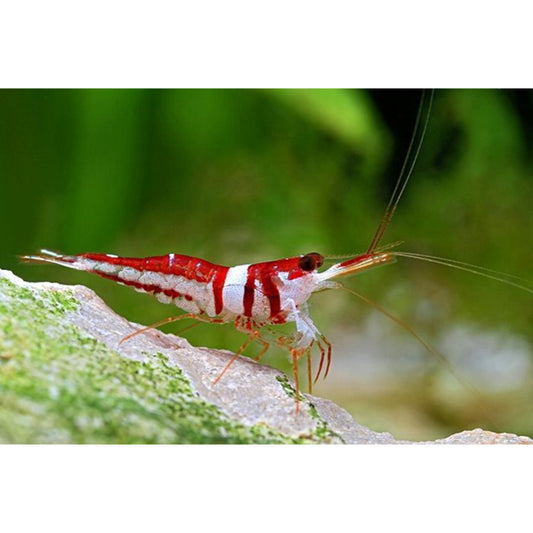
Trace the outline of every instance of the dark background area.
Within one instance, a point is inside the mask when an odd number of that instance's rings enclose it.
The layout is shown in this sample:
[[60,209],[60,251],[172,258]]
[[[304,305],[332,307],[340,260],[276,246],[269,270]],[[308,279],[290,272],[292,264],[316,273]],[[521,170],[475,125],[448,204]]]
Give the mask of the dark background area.
[[[107,252],[127,256],[147,256],[174,252],[197,256],[228,266],[316,251],[326,254],[350,254],[366,250],[398,176],[411,136],[421,94],[420,90],[2,90],[0,96],[0,267],[10,269],[25,279],[84,284],[94,289],[112,308],[132,321],[149,324],[176,313],[176,309],[97,277],[56,267],[20,265],[15,256],[44,247],[72,253]],[[407,438],[430,438],[477,426],[532,435],[531,394],[532,294],[483,278],[437,265],[406,260],[346,282],[397,315],[444,353],[461,375],[479,391],[474,394],[400,328],[346,293],[315,294],[310,303],[312,317],[334,346],[334,359],[330,375],[315,391],[347,408],[360,423]],[[384,242],[405,241],[400,249],[455,259],[531,279],[531,251],[533,247],[533,92],[527,91],[479,90],[436,90],[428,130],[414,173]],[[244,339],[229,326],[202,325],[185,334],[192,343],[236,350]],[[285,355],[272,349],[263,361],[289,371]]]

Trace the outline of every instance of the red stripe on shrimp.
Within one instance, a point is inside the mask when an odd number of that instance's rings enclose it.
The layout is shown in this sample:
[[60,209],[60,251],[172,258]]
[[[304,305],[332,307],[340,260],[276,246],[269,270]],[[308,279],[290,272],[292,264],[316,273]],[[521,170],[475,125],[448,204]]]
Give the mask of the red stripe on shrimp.
[[249,317],[253,317],[253,307],[255,299],[255,290],[259,291],[268,299],[270,311],[270,317],[274,317],[280,312],[281,306],[280,294],[278,288],[273,280],[277,275],[278,272],[282,271],[289,266],[289,263],[283,265],[283,261],[267,262],[250,265],[248,268],[247,279],[244,289],[243,300],[243,314]]
[[80,258],[87,259],[101,263],[133,268],[141,272],[149,271],[164,274],[171,274],[184,277],[189,280],[204,283],[210,282],[220,268],[225,269],[229,267],[222,267],[201,259],[196,258],[179,254],[169,254],[162,256],[155,256],[144,258],[117,257],[112,255],[104,254],[87,253],[79,256]]
[[262,265],[260,264],[256,265],[249,265],[247,273],[247,280],[244,288],[243,301],[243,314],[248,317],[252,317],[255,294],[256,270]]
[[215,271],[215,273],[212,284],[213,298],[214,300],[215,314],[218,315],[222,312],[224,306],[223,295],[223,290],[229,267],[218,266]]
[[281,304],[280,295],[278,287],[273,280],[274,278],[271,272],[262,272],[261,282],[262,284],[262,289],[264,293],[267,297],[269,302],[270,308],[270,317],[273,317],[279,314],[281,308]]

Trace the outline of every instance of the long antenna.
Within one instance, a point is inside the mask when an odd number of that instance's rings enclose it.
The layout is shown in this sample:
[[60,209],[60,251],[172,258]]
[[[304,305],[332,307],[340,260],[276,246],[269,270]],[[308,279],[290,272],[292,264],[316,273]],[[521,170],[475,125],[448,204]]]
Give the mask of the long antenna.
[[531,282],[513,275],[479,266],[451,259],[422,254],[406,252],[390,252],[390,255],[425,261],[438,264],[465,271],[504,283],[533,294],[533,288],[528,286]]
[[[367,250],[367,254],[373,254],[380,243],[384,234],[388,227],[413,171],[416,162],[424,139],[428,124],[433,100],[434,91],[432,88],[429,92],[429,97],[427,97],[427,90],[423,90],[418,110],[414,128],[409,147],[399,176],[392,194],[382,217],[371,242]],[[411,154],[420,128],[422,113],[426,100],[428,100],[424,123],[422,129],[418,143],[413,157],[411,159]]]

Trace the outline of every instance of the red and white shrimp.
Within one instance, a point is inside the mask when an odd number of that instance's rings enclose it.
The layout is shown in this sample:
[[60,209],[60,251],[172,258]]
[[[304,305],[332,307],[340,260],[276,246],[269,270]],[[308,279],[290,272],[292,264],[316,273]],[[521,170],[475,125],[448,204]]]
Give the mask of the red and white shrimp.
[[[28,261],[52,263],[78,270],[90,272],[133,288],[137,291],[152,294],[163,303],[172,303],[188,313],[167,319],[157,325],[185,318],[195,318],[201,321],[217,323],[233,322],[238,329],[249,334],[249,339],[239,350],[238,355],[253,339],[263,343],[265,352],[270,343],[261,331],[264,326],[295,322],[296,334],[289,338],[278,337],[277,342],[287,347],[291,353],[298,400],[299,394],[297,360],[304,355],[308,356],[309,384],[311,388],[310,365],[310,352],[313,345],[317,345],[321,353],[319,368],[315,380],[319,377],[326,358],[325,372],[327,376],[331,360],[331,345],[314,324],[308,312],[307,301],[313,293],[339,287],[338,283],[332,280],[394,261],[391,252],[367,253],[333,265],[322,272],[318,270],[323,265],[324,257],[316,252],[273,261],[229,267],[214,264],[198,258],[172,253],[167,255],[143,258],[128,258],[107,254],[88,253],[77,255],[63,255],[42,249],[39,255],[22,257]],[[216,379],[215,384],[235,359],[235,355]]]

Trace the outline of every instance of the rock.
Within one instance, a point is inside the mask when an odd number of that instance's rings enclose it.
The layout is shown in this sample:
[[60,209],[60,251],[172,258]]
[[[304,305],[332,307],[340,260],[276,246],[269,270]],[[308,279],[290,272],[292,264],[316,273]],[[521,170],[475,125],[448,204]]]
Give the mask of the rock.
[[532,444],[533,440],[528,437],[518,436],[513,434],[503,433],[495,433],[478,428],[470,431],[464,431],[450,436],[444,439],[439,439],[433,442],[436,444]]
[[[347,412],[330,401],[305,394],[300,403],[300,414],[295,411],[295,391],[291,380],[280,371],[240,356],[214,387],[213,382],[233,354],[229,351],[193,347],[184,339],[152,329],[120,344],[125,336],[142,327],[129,322],[112,311],[94,292],[83,286],[67,286],[51,283],[27,283],[9,272],[0,270],[0,442],[20,443],[337,443],[398,444],[389,433],[377,433],[356,423]],[[434,442],[439,444],[464,443],[533,443],[531,439],[514,435],[491,433],[479,429],[460,433]]]

